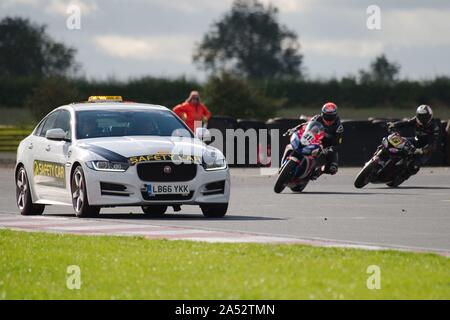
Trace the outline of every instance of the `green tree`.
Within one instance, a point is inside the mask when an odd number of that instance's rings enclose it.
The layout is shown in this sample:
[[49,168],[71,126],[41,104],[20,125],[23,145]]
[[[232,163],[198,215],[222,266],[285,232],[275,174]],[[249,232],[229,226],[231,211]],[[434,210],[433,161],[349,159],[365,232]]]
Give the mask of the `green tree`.
[[359,71],[360,75],[360,83],[374,83],[386,85],[391,85],[397,82],[399,73],[401,66],[397,63],[389,61],[384,54],[383,54],[375,58],[375,60],[371,63],[369,71],[361,70]]
[[224,15],[221,20],[213,24],[209,32],[205,34],[201,43],[195,46],[193,58],[194,62],[204,69],[211,71],[225,70],[248,78],[255,79],[301,77],[301,70],[302,56],[299,52],[300,46],[296,34],[280,24],[277,15],[279,10],[271,5],[265,6],[256,0],[236,0],[233,4],[230,12]]
[[248,82],[229,73],[223,72],[219,75],[211,76],[203,89],[202,94],[205,98],[205,102],[208,106],[214,115],[231,116],[236,118],[255,119],[268,119],[276,114],[276,101],[265,96],[258,90],[248,84]]
[[54,76],[45,79],[35,88],[30,96],[25,100],[25,105],[36,120],[39,120],[52,110],[57,107],[79,100],[79,93],[73,84],[73,83],[62,77]]
[[74,48],[66,47],[64,44],[53,41],[46,32],[46,26],[31,23],[28,19],[17,17],[7,17],[0,21],[0,76],[35,76],[64,75],[71,71],[75,71],[77,67],[74,58],[76,51]]

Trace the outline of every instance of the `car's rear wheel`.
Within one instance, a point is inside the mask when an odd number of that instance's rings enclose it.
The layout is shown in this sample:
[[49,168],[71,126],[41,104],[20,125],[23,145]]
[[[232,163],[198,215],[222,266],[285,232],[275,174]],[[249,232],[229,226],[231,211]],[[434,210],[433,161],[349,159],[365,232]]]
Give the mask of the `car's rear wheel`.
[[81,166],[77,166],[72,175],[71,182],[72,198],[72,202],[73,206],[76,216],[81,218],[88,217],[93,217],[98,216],[100,211],[100,207],[91,206],[88,201],[86,182],[83,170]]
[[218,218],[223,217],[226,215],[228,207],[228,203],[219,203],[215,204],[204,204],[200,205],[202,212],[205,217]]
[[165,205],[150,205],[146,206],[142,206],[142,210],[146,215],[154,217],[159,217],[164,215],[167,210],[167,206]]
[[24,167],[20,167],[16,175],[16,202],[20,211],[21,215],[41,215],[45,209],[45,205],[33,204],[31,196],[31,192],[27,175]]

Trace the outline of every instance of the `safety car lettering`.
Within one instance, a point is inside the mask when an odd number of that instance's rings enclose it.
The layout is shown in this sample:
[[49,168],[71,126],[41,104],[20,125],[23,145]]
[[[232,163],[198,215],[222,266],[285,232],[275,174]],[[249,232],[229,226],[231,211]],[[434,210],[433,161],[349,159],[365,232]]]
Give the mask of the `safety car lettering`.
[[202,157],[198,156],[184,155],[180,155],[168,154],[158,153],[156,154],[150,155],[146,155],[131,157],[128,160],[130,164],[134,165],[142,162],[165,161],[180,162],[187,163],[185,162],[200,164],[201,162]]
[[36,160],[34,162],[34,171],[33,169],[34,176],[43,176],[55,178],[62,181],[65,181],[65,169],[64,165],[56,163]]

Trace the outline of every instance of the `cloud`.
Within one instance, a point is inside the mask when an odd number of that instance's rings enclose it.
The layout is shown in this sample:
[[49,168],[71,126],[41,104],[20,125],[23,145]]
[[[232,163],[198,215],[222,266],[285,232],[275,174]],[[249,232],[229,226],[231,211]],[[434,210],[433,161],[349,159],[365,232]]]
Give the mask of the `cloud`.
[[373,57],[383,52],[384,46],[382,42],[376,41],[360,41],[348,39],[341,40],[335,39],[324,39],[320,40],[312,39],[303,39],[303,46],[305,54],[318,54],[330,56],[365,58]]
[[313,1],[311,0],[260,0],[262,3],[266,5],[271,4],[278,8],[281,13],[286,14],[293,14],[301,12],[307,10],[313,3]]
[[45,12],[50,14],[61,15],[67,16],[67,10],[69,7],[74,5],[79,7],[82,15],[88,15],[96,11],[98,7],[95,1],[91,0],[50,0],[45,7]]
[[5,8],[17,6],[19,5],[36,6],[39,4],[40,0],[3,0],[1,4],[0,2],[0,7]]
[[139,37],[135,37],[116,35],[101,35],[94,37],[94,42],[99,49],[106,55],[123,59],[150,60],[159,59],[185,63],[189,63],[191,59],[191,54],[194,40],[187,36],[178,35],[169,37],[165,36]]
[[166,1],[154,0],[150,0],[151,5],[164,7],[171,10],[180,11],[186,14],[195,14],[199,13],[219,11],[221,12],[229,8],[234,0],[210,1],[212,0],[188,0],[190,1],[182,0],[170,0]]
[[448,18],[450,14],[450,10],[442,10],[418,8],[414,10],[395,10],[389,11],[382,15],[382,25],[383,35],[389,45],[395,46],[414,47],[419,46],[423,47],[428,46],[435,46],[450,45],[450,38],[448,34],[450,30],[450,21]]

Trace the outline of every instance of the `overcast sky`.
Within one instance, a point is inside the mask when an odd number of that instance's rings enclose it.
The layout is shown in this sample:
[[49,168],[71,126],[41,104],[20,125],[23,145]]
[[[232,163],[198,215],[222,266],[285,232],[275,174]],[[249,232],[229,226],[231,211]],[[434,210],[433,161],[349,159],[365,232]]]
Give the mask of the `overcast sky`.
[[[176,77],[181,75],[203,79],[206,75],[192,64],[192,53],[194,44],[200,41],[213,22],[218,20],[231,6],[232,0],[0,0],[0,18],[7,16],[25,16],[35,22],[47,24],[50,35],[57,40],[78,48],[77,60],[82,66],[82,73],[91,78],[102,79],[113,76],[120,80],[144,75]],[[450,1],[446,0],[287,0],[263,0],[264,4],[270,2],[280,9],[279,20],[297,33],[302,47],[301,51],[304,56],[304,68],[310,78],[340,77],[357,72],[360,68],[367,68],[371,60],[377,55],[384,52],[388,58],[401,64],[402,77],[418,79],[431,78],[437,75],[450,75]],[[70,30],[66,28],[67,8],[71,3],[81,7],[81,30]],[[366,25],[368,6],[374,4],[381,8],[381,30],[369,30]]]

